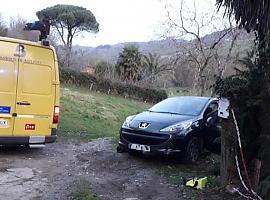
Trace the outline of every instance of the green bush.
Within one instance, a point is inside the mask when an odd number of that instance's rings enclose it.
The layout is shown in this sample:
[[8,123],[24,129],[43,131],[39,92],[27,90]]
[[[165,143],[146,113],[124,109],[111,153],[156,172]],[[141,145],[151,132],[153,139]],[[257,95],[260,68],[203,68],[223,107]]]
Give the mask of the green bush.
[[68,84],[73,84],[78,86],[83,87],[89,88],[93,90],[98,91],[105,93],[109,93],[114,95],[118,95],[123,97],[130,98],[143,101],[155,103],[167,98],[167,94],[166,91],[146,88],[141,87],[131,84],[125,84],[118,82],[112,82],[111,80],[99,78],[91,74],[86,73],[77,71],[70,69],[65,69],[61,68],[60,71],[60,79],[61,83]]

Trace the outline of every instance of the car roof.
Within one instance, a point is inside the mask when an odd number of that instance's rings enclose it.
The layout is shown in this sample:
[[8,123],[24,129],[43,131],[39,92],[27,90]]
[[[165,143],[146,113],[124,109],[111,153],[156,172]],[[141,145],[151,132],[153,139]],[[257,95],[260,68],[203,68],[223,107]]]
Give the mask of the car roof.
[[219,100],[217,98],[209,97],[195,96],[176,96],[172,97],[168,97],[171,98],[177,98],[181,99],[179,98],[193,99],[202,99],[210,101],[211,100]]

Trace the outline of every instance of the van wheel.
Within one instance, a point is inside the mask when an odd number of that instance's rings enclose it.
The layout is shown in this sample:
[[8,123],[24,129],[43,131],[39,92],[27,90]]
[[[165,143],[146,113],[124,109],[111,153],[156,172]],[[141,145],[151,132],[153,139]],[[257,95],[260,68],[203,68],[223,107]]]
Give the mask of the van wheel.
[[200,156],[202,148],[202,143],[200,139],[200,138],[195,137],[191,137],[188,142],[185,152],[185,161],[188,163],[196,163],[198,160]]

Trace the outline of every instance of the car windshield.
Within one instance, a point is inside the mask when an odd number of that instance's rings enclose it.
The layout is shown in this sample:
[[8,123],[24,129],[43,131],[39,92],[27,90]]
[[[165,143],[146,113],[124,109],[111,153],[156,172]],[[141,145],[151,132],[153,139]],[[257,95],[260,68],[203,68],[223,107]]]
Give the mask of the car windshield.
[[195,116],[199,115],[206,104],[206,103],[210,100],[206,98],[194,97],[173,97],[164,100],[155,105],[148,110],[150,112],[167,113],[183,115],[190,115]]

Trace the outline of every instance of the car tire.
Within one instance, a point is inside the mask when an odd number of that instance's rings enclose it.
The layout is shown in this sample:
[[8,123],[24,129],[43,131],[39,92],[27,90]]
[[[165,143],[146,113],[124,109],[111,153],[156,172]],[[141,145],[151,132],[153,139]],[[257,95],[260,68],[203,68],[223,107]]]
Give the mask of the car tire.
[[185,161],[188,163],[196,163],[199,159],[202,149],[202,143],[200,138],[195,137],[191,137],[188,141],[185,151]]

